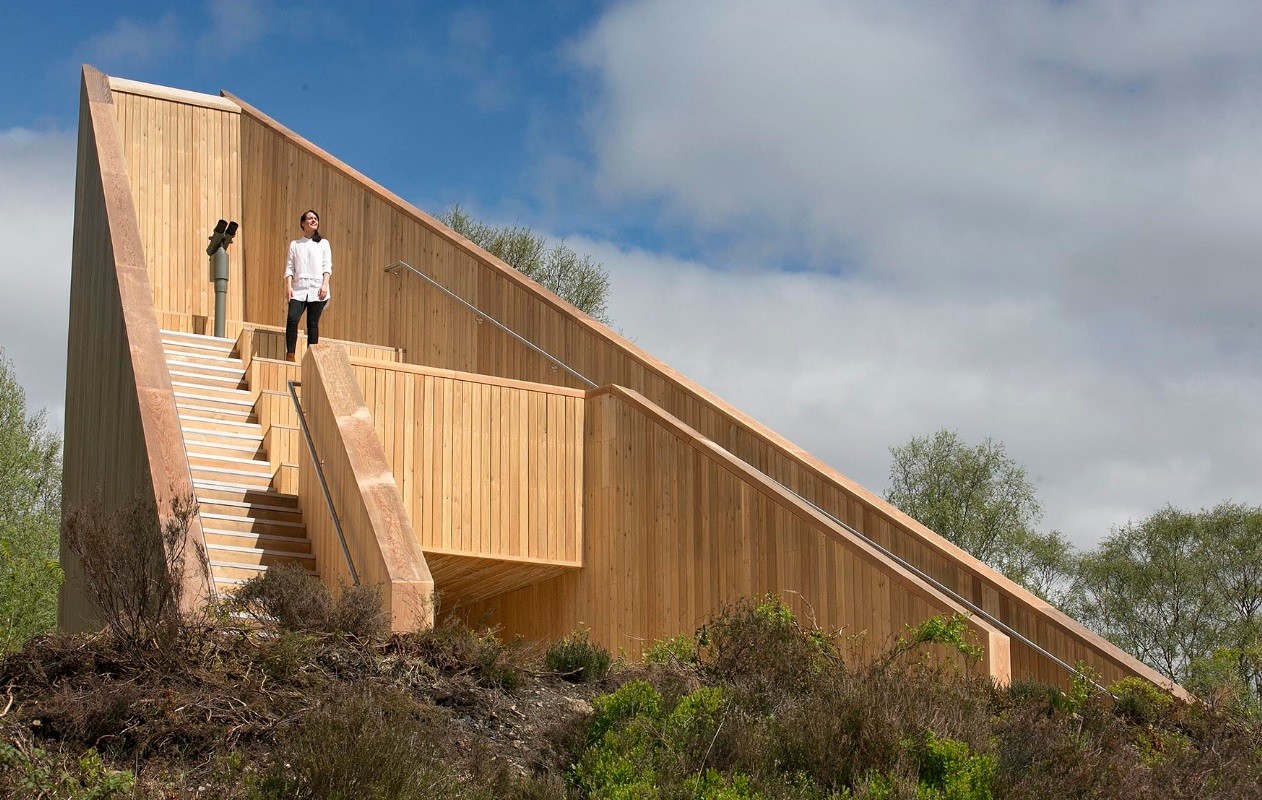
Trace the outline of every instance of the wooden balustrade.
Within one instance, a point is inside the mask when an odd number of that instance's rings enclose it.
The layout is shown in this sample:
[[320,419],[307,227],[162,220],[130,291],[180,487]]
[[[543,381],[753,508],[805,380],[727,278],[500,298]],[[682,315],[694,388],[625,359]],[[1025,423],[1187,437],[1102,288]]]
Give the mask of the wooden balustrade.
[[[237,327],[278,325],[285,308],[281,273],[288,241],[298,234],[297,219],[306,208],[317,208],[334,253],[333,301],[320,326],[327,337],[363,343],[421,366],[579,389],[572,377],[405,270],[385,273],[384,267],[402,259],[600,385],[624,385],[760,473],[829,512],[1068,663],[1084,662],[1107,682],[1133,673],[1170,687],[1161,676],[777,434],[737,410],[402,200],[235,97],[200,104],[181,94],[130,85],[124,121],[128,162],[144,166],[129,187],[143,213],[144,247],[154,250],[152,294],[160,312],[194,320],[207,314],[206,287],[197,285],[205,258],[194,259],[193,234],[182,232],[174,238],[165,230],[196,225],[196,216],[235,216],[242,224],[232,261],[241,274],[231,307]],[[682,521],[722,513],[704,493],[688,492],[693,508],[674,508],[683,488],[649,481],[623,499],[649,521],[658,510]],[[1016,639],[1010,645],[1012,675],[1060,684],[1069,678],[1062,666]],[[596,577],[556,576],[540,586],[609,579],[656,579],[658,565],[633,548],[626,563],[600,562]],[[491,533],[482,522],[458,529],[419,512],[420,528],[439,543],[480,542]],[[793,576],[836,592],[869,592],[869,586],[843,572]],[[187,198],[194,172],[215,197],[215,213]],[[891,607],[890,631],[924,609],[914,604]],[[172,200],[157,197],[152,181],[184,177]],[[428,490],[432,501],[443,489],[413,487],[406,468],[402,478],[408,497]],[[750,586],[776,565],[750,564]],[[773,547],[760,556],[781,564],[781,554],[800,551]],[[593,496],[589,487],[583,493],[583,517],[591,519]],[[665,616],[694,613],[696,599]],[[461,499],[462,509],[484,508],[477,501]],[[815,554],[825,544],[793,546]],[[593,424],[589,408],[582,425],[589,434]],[[858,611],[849,611],[855,624],[868,624]],[[215,134],[209,121],[211,113],[221,115]],[[589,525],[582,551],[593,546]],[[470,441],[463,453],[482,452]],[[584,475],[591,469],[591,439]],[[659,541],[646,532],[645,547]],[[164,102],[191,109],[162,109]],[[400,464],[394,443],[386,448]]]
[[[380,587],[393,630],[404,631],[432,625],[434,582],[409,521],[399,491],[378,440],[344,348],[324,343],[310,347],[302,363],[302,404],[335,511],[340,519],[351,561],[361,584]],[[354,580],[338,533],[327,508],[323,489],[310,452],[299,457],[299,503],[323,581],[334,588]]]
[[[151,500],[163,519],[173,498],[192,497],[192,483],[170,378],[166,367],[132,185],[107,77],[87,66],[82,78],[72,269],[62,495],[63,513],[99,498],[106,512],[134,499]],[[61,561],[66,574],[59,601],[59,625],[66,630],[88,630],[100,625],[100,617],[87,594],[81,566],[62,542]],[[181,592],[181,605],[186,609],[205,603],[212,591],[203,564],[194,552],[205,549],[199,517],[192,519],[184,546],[189,556]]]

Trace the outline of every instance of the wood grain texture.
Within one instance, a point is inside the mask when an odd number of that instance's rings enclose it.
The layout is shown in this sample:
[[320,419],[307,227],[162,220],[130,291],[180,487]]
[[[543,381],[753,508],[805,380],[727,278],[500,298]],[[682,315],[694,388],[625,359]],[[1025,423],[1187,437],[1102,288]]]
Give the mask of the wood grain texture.
[[[130,176],[130,186],[147,263],[155,308],[163,315],[163,327],[199,333],[210,333],[203,327],[213,323],[215,299],[205,247],[218,219],[241,221],[240,140],[240,114],[234,105],[212,96],[199,96],[222,105],[215,107],[197,102],[198,96],[188,92],[156,97],[151,86],[114,80],[114,107]],[[229,282],[225,318],[237,322],[243,318],[244,262],[242,247],[229,246]]]
[[[353,369],[420,542],[428,557],[437,552],[482,557],[537,560],[561,566],[580,566],[582,528],[582,464],[584,392],[549,386],[370,360],[352,360]],[[454,588],[439,583],[441,591],[452,593]]]
[[[361,584],[381,587],[384,603],[391,616],[392,630],[403,631],[432,626],[434,581],[409,521],[398,489],[374,431],[344,348],[322,343],[311,347],[302,363],[302,404],[319,459]],[[323,580],[333,588],[352,580],[308,451],[299,461],[299,502]]]
[[[167,372],[126,160],[106,76],[85,66],[81,94],[72,271],[63,470],[63,514],[96,498],[107,512],[137,498],[153,502],[162,520],[174,497],[192,497],[192,484],[170,378]],[[66,574],[59,601],[59,625],[68,631],[97,628],[101,621],[85,591],[82,569],[62,543],[62,561]],[[199,558],[190,558],[181,592],[182,607],[189,608],[203,604],[213,592]],[[187,552],[205,551],[200,519],[195,517],[186,535]]]
[[[287,242],[297,235],[297,218],[305,208],[317,208],[334,251],[333,300],[321,324],[329,338],[362,343],[416,365],[518,381],[580,388],[577,380],[484,320],[494,318],[601,385],[624,385],[708,442],[819,506],[1071,664],[1081,660],[1107,680],[1135,673],[1168,686],[1160,676],[815,458],[661,363],[416,209],[240,100],[228,97],[242,113],[205,107],[200,113],[232,114],[223,147],[201,143],[198,152],[222,152],[236,167],[206,163],[204,170],[238,174],[242,229],[233,259],[246,266],[240,290],[241,327],[281,323],[284,305],[281,275]],[[420,413],[396,416],[383,442],[388,457],[415,465],[401,477],[407,496],[419,491],[415,475],[429,476],[433,504],[419,510],[442,549],[454,551],[489,543],[497,551],[537,547],[551,558],[566,556],[562,537],[530,538],[597,514],[606,529],[621,506],[594,507],[591,486],[564,508],[493,491],[492,474],[539,472],[565,482],[564,458],[553,458],[554,449],[524,446],[518,437],[484,436],[486,430],[529,428],[550,419],[566,395],[554,394],[541,401],[502,392],[493,384],[435,378],[432,396],[396,374],[374,389],[369,412],[384,415],[397,397]],[[672,538],[659,557],[701,560],[715,580],[760,585],[785,573],[803,581],[803,590],[828,596],[868,592],[872,575],[855,575],[824,557],[811,572],[792,572],[800,552],[815,558],[822,543],[803,540],[786,550],[738,540],[723,541],[741,555],[737,561],[717,557],[712,546]],[[698,482],[732,501],[719,475],[674,472],[674,467],[614,493],[643,525],[671,525],[697,519],[729,530],[778,522],[785,512],[760,504],[715,505],[704,493],[684,490]],[[178,98],[146,97],[127,113],[129,138],[157,137],[154,145],[136,144],[136,163],[146,165],[131,190],[154,192],[182,167],[180,114],[150,104],[182,105]],[[621,540],[593,542],[589,529],[582,548],[627,556],[616,569],[644,619],[694,614],[714,601],[701,587],[687,591],[651,582],[687,583],[684,577],[647,574],[633,587],[627,574],[646,563]],[[188,248],[169,232],[173,222],[188,219],[183,200],[150,194],[144,198],[146,247]],[[162,314],[204,325],[204,311],[191,288],[186,297],[174,265],[152,291]],[[1068,676],[1056,663],[1014,640],[1010,653],[1012,676],[1063,684]],[[383,266],[404,259],[482,311],[474,314],[405,270],[386,273]],[[416,427],[462,436],[460,447],[417,438]],[[675,447],[660,437],[647,449],[652,458],[671,464]],[[618,460],[598,459],[601,477],[627,466]],[[170,165],[151,168],[147,153],[172,154]],[[910,619],[902,606],[889,609],[892,619]],[[568,574],[539,584],[553,586],[576,577]],[[492,520],[517,520],[516,528],[488,524]],[[695,498],[692,508],[677,504],[681,495]],[[594,468],[590,456],[581,467],[585,475]],[[610,601],[593,595],[594,608]]]
[[[1071,664],[1081,660],[1109,680],[1135,673],[1167,686],[1160,675],[801,449],[642,351],[394,195],[230,94],[243,111],[241,125],[245,215],[252,252],[263,253],[276,270],[252,270],[247,296],[246,319],[264,321],[280,301],[279,267],[299,214],[310,206],[318,209],[334,250],[336,306],[322,323],[334,337],[400,348],[409,363],[544,383],[577,386],[576,380],[407,272],[387,273],[381,269],[399,259],[409,262],[469,302],[600,385],[617,384],[634,389],[745,462],[824,509]],[[1063,684],[1069,679],[1064,669],[1032,649],[1013,645],[1013,676]]]
[[[578,627],[589,627],[593,640],[636,657],[655,639],[693,631],[717,610],[746,596],[781,595],[801,617],[860,640],[869,654],[883,651],[906,629],[931,616],[961,614],[965,609],[885,558],[875,549],[635,392],[618,386],[590,392],[583,436],[586,442],[583,569],[454,611],[470,619],[490,619],[510,635],[555,639]],[[1000,682],[1010,679],[1008,638],[975,618],[968,623],[975,638],[988,652],[980,668]]]

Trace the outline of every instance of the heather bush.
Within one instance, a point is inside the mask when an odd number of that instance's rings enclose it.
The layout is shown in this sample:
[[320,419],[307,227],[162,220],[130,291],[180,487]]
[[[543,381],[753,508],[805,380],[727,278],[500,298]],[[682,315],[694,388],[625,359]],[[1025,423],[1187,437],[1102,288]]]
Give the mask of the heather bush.
[[50,800],[119,800],[132,796],[136,777],[128,770],[113,770],[104,764],[96,750],[90,749],[76,757],[55,754],[36,746],[26,736],[10,742],[0,743],[0,798],[46,798]]
[[1138,677],[1128,677],[1109,685],[1108,690],[1116,700],[1118,711],[1137,723],[1146,724],[1156,723],[1174,707],[1174,699],[1168,694],[1151,683]]
[[344,586],[336,599],[327,586],[314,576],[292,564],[279,564],[241,585],[234,594],[231,605],[263,623],[288,631],[312,633],[333,633],[353,636],[362,639],[378,638],[389,631],[389,620],[382,606],[380,591],[376,587],[364,585]]
[[253,795],[256,800],[288,800],[362,797],[366,800],[437,800],[467,797],[459,775],[443,750],[442,722],[433,710],[420,708],[406,695],[365,690],[351,693],[310,714],[285,733]]
[[592,643],[586,630],[578,630],[551,645],[545,653],[545,663],[548,669],[573,682],[595,682],[603,679],[608,672],[612,661],[610,652],[598,644]]
[[204,573],[208,571],[207,555],[199,548],[189,553],[187,533],[199,507],[192,496],[171,498],[169,507],[160,511],[151,496],[141,494],[114,511],[105,511],[99,498],[66,512],[64,544],[80,563],[88,595],[109,629],[120,642],[137,647],[166,646],[201,620],[181,616],[181,594],[190,555],[198,560]]
[[656,665],[669,664],[695,664],[698,658],[696,641],[690,636],[681,635],[655,641],[644,653],[643,660],[646,664]]
[[[679,790],[689,791],[686,796],[719,797],[742,797],[755,795],[730,793],[735,785],[718,776],[706,776],[706,761],[723,720],[728,700],[721,689],[706,686],[672,703],[647,682],[633,679],[611,694],[595,700],[588,745],[572,771],[572,781],[587,798],[644,798]],[[748,789],[748,779],[737,775],[741,793]]]
[[787,605],[777,597],[769,595],[757,600],[746,599],[724,608],[707,621],[697,634],[699,660],[705,673],[712,679],[731,688],[744,706],[759,710],[769,710],[806,689],[822,671],[840,661],[829,637],[819,630],[802,628]]
[[411,634],[401,640],[400,647],[407,652],[421,657],[441,672],[448,675],[463,674],[471,676],[479,686],[511,691],[521,684],[522,666],[515,662],[523,656],[519,645],[506,645],[497,637],[495,629],[470,627],[452,617],[429,629]]

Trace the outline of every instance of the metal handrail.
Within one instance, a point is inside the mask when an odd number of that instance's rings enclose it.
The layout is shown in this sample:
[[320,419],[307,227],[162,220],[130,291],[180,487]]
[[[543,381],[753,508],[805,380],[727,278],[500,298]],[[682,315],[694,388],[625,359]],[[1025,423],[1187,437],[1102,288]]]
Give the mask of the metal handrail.
[[1112,696],[1108,689],[1094,680],[1092,676],[1056,656],[952,589],[934,578],[892,551],[864,534],[826,510],[775,479],[766,476],[791,494],[849,532],[857,536],[889,558],[913,573],[994,626],[1040,653],[1069,672],[1073,673],[1088,681],[1100,691]]
[[301,386],[301,382],[288,380],[287,384],[307,446],[308,453],[316,470],[328,510],[335,527],[340,544],[354,585],[358,586],[360,582],[358,573],[354,565],[339,518],[336,512],[326,478],[320,461],[316,452],[313,438],[310,431],[295,388]]
[[529,348],[547,359],[553,364],[587,384],[591,388],[597,388],[598,384],[570,367],[560,360],[515,332],[500,322],[476,307],[430,277],[405,261],[399,260],[383,268],[383,271],[401,274],[398,267],[405,267],[435,287],[473,312],[477,318],[489,321],[501,330]]
[[[767,479],[778,485],[787,492],[818,511],[824,516],[873,547],[886,556],[1009,636],[1020,641],[1067,671],[1084,679],[1106,694],[1114,696],[1091,676],[1055,655],[989,613],[973,602],[834,515],[769,475],[759,470]],[[474,313],[477,317],[490,321],[503,331],[548,359],[554,364],[588,384],[592,388],[597,388],[598,384],[574,370],[567,365],[521,336],[405,261],[399,260],[386,267],[382,271],[398,273],[398,267],[405,267]]]

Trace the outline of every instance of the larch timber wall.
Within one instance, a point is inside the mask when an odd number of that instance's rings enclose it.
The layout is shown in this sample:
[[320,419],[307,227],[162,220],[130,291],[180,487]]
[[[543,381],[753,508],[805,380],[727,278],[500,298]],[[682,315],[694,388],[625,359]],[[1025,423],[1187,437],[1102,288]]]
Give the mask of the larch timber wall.
[[[123,141],[132,198],[136,209],[156,309],[161,327],[209,334],[208,321],[213,320],[215,298],[206,252],[207,240],[218,219],[241,220],[240,143],[240,111],[233,103],[213,96],[170,90],[153,97],[154,86],[111,78],[117,122]],[[229,274],[230,286],[243,287],[244,246],[230,246]],[[243,317],[243,292],[229,291],[225,318],[238,323]]]
[[[152,501],[161,516],[173,497],[192,496],[192,485],[154,309],[144,251],[107,77],[86,67],[82,82],[75,203],[63,466],[63,513],[100,498],[106,512],[136,498]],[[100,617],[87,595],[81,567],[66,548],[64,534],[61,557],[66,576],[59,599],[59,621],[64,630],[87,630],[100,626]],[[200,559],[192,556],[195,548],[204,548],[199,519],[194,519],[187,535],[188,564],[182,602],[186,607],[204,602],[211,589]]]
[[[470,620],[488,619],[528,638],[555,639],[578,627],[590,627],[592,638],[636,657],[655,639],[697,629],[714,610],[743,598],[771,593],[783,597],[800,617],[854,637],[870,655],[888,648],[905,627],[933,616],[966,613],[962,607],[889,561],[877,551],[633,391],[614,386],[589,393],[585,432],[583,569],[458,611]],[[977,669],[1001,682],[1011,679],[1009,638],[975,617],[967,624],[987,655]]]
[[[832,514],[1067,662],[1085,662],[1107,682],[1136,673],[1167,687],[1169,681],[817,459],[662,364],[423,213],[235,97],[227,95],[242,108],[243,225],[254,267],[246,272],[246,320],[274,324],[282,304],[280,275],[286,244],[296,233],[296,221],[304,209],[317,208],[334,250],[334,299],[322,324],[331,336],[399,348],[408,362],[440,368],[578,388],[578,381],[405,271],[385,272],[382,267],[404,260],[599,385],[615,384],[630,387],[753,467]],[[1064,684],[1066,670],[1015,638],[1012,644],[1013,677]]]
[[579,565],[582,532],[584,392],[409,365],[355,360],[352,365],[423,548],[428,552],[531,559]]
[[[298,496],[318,567],[326,584],[350,584],[356,578],[363,585],[380,587],[392,630],[405,631],[432,626],[434,583],[369,415],[344,348],[336,344],[321,344],[311,347],[301,367],[304,412],[325,481],[345,535],[346,552],[329,511],[311,451],[300,444]],[[347,560],[347,553],[357,573],[353,579]]]
[[[403,259],[600,385],[626,385],[752,467],[810,500],[1070,663],[1082,660],[1107,681],[1134,673],[1168,686],[1160,676],[821,462],[655,360],[422,213],[231,95],[223,105],[192,103],[175,89],[157,95],[157,102],[209,108],[220,115],[217,127],[208,112],[185,110],[187,124],[138,96],[123,115],[129,156],[147,174],[135,181],[164,181],[162,195],[145,195],[136,184],[132,201],[144,207],[145,248],[173,247],[194,257],[190,265],[181,254],[153,267],[152,295],[165,314],[186,314],[194,330],[211,303],[202,244],[215,218],[234,216],[233,196],[239,196],[242,230],[232,251],[241,321],[230,318],[230,331],[244,324],[278,325],[283,307],[281,267],[300,212],[312,206],[322,213],[322,229],[334,247],[333,301],[321,327],[328,337],[396,348],[407,362],[443,369],[579,388],[578,381],[402,269],[388,274],[382,267]],[[1065,670],[1016,640],[1012,642],[1012,676],[1064,683]],[[168,185],[183,165],[208,172],[202,190],[221,197],[201,206],[189,188]],[[430,560],[436,581],[443,565],[462,571],[438,554]],[[177,220],[193,229],[171,240],[170,228]],[[197,230],[197,215],[206,215],[205,230]],[[892,627],[920,619],[890,619]]]

